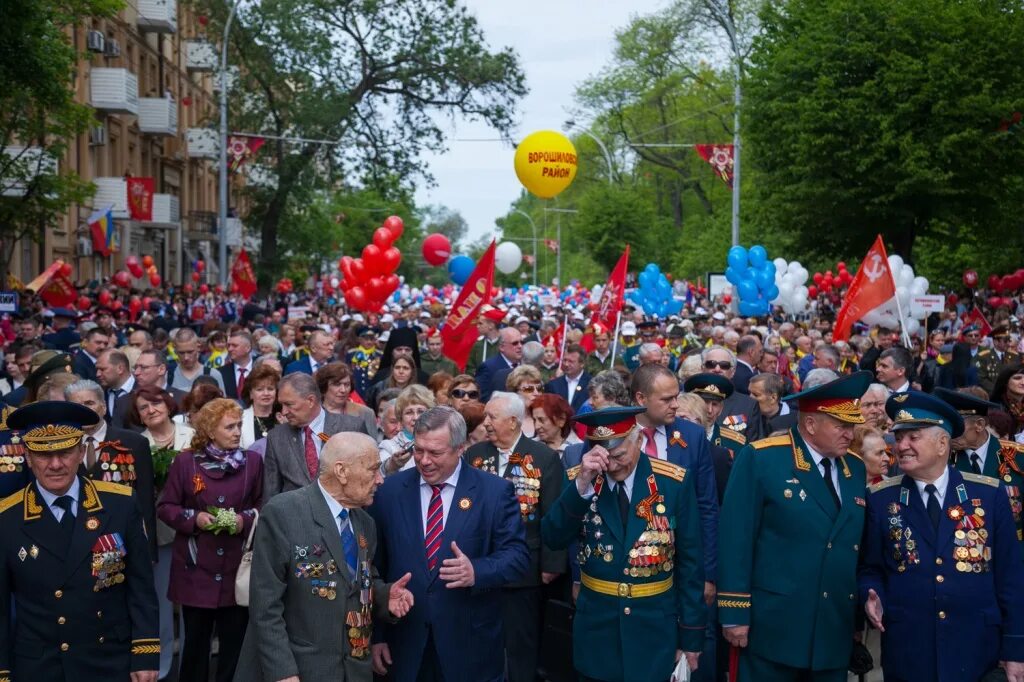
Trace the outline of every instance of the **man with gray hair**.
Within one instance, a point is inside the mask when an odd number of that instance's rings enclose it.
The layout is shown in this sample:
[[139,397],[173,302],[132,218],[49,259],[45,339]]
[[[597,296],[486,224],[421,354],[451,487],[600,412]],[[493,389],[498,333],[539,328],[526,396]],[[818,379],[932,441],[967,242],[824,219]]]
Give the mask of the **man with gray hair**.
[[664,352],[661,346],[655,343],[643,343],[640,347],[638,354],[639,366],[643,366],[649,364],[664,364],[663,360]]
[[871,383],[861,399],[860,408],[866,424],[876,427],[884,432],[888,430],[889,422],[885,410],[885,404],[889,394],[889,390],[885,385],[878,383]]
[[411,572],[412,578],[407,586],[414,596],[414,606],[398,624],[388,625],[373,647],[373,671],[396,682],[455,680],[493,681],[503,679],[505,667],[505,641],[503,631],[503,587],[523,578],[528,573],[530,557],[515,488],[505,479],[462,464],[466,441],[466,422],[451,406],[429,408],[414,424],[414,467],[386,478],[369,510],[377,525],[380,543],[379,572],[386,581],[394,581]]
[[551,583],[567,571],[567,555],[565,551],[550,550],[542,544],[540,536],[540,521],[551,509],[560,494],[564,472],[558,454],[541,442],[522,436],[522,425],[525,415],[523,400],[516,393],[495,391],[486,405],[483,423],[488,439],[467,449],[464,459],[470,466],[501,476],[513,483],[520,505],[520,512],[530,550],[530,567],[524,579],[505,586],[503,600],[506,650],[508,657],[508,681],[513,682],[532,682],[536,679],[540,645],[538,624],[542,621],[543,586]]
[[[758,405],[749,395],[735,391],[724,401],[721,414],[718,419],[718,423],[745,436],[749,442],[758,438],[763,434],[753,433],[747,433],[748,425],[760,422]],[[736,357],[730,349],[717,345],[712,345],[702,351],[703,371],[724,376],[731,381],[735,375],[737,363]]]
[[320,394],[313,376],[300,372],[283,376],[278,385],[278,400],[286,423],[275,426],[267,435],[267,445],[264,457],[264,480],[263,497],[264,501],[271,499],[276,494],[306,486],[316,478],[319,467],[319,457],[324,444],[330,436],[340,432],[366,432],[365,422],[361,418],[328,412],[322,407]]

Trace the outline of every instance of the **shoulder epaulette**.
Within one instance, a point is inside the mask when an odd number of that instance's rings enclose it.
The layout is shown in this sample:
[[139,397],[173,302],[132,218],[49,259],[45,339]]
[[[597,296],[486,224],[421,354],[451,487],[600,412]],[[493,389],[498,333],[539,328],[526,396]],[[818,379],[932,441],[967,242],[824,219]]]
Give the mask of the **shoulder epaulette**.
[[848,450],[846,454],[850,456],[852,456],[858,459],[859,460],[863,461],[863,458],[856,452],[852,450]]
[[999,439],[1001,449],[1011,450],[1015,450],[1017,452],[1024,452],[1024,444],[1009,440],[1003,439]]
[[131,496],[133,491],[131,487],[126,485],[110,482],[98,480],[93,480],[94,487],[100,492]]
[[581,468],[581,465],[577,465],[572,467],[566,471],[567,476],[569,480],[575,480]]
[[731,429],[726,428],[719,430],[720,435],[725,438],[729,439],[738,443],[741,445],[745,445],[747,441],[746,437],[742,434]]
[[985,349],[978,351],[978,357],[982,357],[990,354],[990,350],[986,349]]
[[752,443],[752,446],[756,449],[761,449],[783,445],[792,445],[792,440],[789,434],[770,437],[758,440]]
[[970,482],[984,484],[993,487],[998,487],[1000,483],[999,479],[987,476],[966,472],[961,472],[963,479]]
[[17,492],[12,494],[0,501],[0,514],[22,503],[24,499],[24,490],[20,490]]
[[680,482],[684,480],[686,473],[686,469],[678,465],[663,460],[651,458],[650,463],[654,473],[666,476],[674,479]]
[[900,485],[902,481],[902,477],[899,476],[895,477],[889,478],[868,487],[869,493],[875,493],[897,485]]

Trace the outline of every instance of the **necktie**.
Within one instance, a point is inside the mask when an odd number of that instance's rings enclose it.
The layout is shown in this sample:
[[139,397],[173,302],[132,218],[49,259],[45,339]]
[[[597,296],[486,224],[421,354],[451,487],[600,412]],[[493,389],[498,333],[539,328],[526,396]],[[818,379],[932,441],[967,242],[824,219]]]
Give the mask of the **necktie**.
[[431,486],[432,494],[428,506],[425,539],[424,544],[428,570],[432,571],[436,568],[443,530],[443,502],[440,494],[445,484]]
[[108,416],[113,414],[115,404],[117,400],[123,393],[123,389],[117,388],[110,391],[110,403],[108,412]]
[[245,381],[246,368],[239,368],[238,372],[237,387],[237,394],[241,397]]
[[317,476],[319,467],[319,459],[316,445],[313,439],[314,435],[308,424],[304,429],[304,454],[308,471],[311,479],[315,480]]
[[86,459],[86,469],[91,470],[96,462],[96,454],[95,449],[96,439],[92,436],[87,436]]
[[934,484],[927,484],[924,491],[929,494],[929,498],[926,504],[927,511],[933,527],[937,531],[941,516],[941,509],[938,500],[937,493],[937,489]]
[[968,450],[969,457],[973,471],[977,474],[981,474],[982,472],[981,468],[980,455],[975,451]]
[[349,517],[349,513],[347,509],[342,509],[338,515],[341,529],[340,534],[343,549],[346,561],[352,572],[353,576],[356,576],[357,558],[357,546]]
[[623,483],[619,483],[616,487],[617,497],[617,501],[623,529],[626,530],[628,516],[630,507],[630,502]]
[[647,427],[642,430],[646,440],[644,447],[644,453],[650,457],[656,459],[659,457],[655,436],[656,430],[654,427]]
[[841,502],[833,480],[832,471],[833,461],[829,458],[826,457],[822,459],[822,465],[824,469],[824,479],[827,487],[837,508],[841,507]]
[[58,497],[55,501],[54,504],[63,510],[63,514],[59,522],[59,526],[65,537],[66,542],[70,542],[73,533],[74,525],[74,516],[72,513],[72,508],[74,504],[73,498],[67,495]]

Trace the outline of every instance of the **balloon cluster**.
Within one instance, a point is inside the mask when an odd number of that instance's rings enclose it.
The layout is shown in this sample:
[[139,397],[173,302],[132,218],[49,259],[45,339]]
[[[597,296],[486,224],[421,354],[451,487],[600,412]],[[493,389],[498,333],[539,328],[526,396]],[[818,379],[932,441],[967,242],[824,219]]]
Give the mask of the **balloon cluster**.
[[736,245],[728,251],[726,274],[727,280],[735,286],[739,299],[739,311],[741,315],[748,316],[767,315],[770,311],[770,302],[779,296],[780,290],[776,285],[776,266],[774,262],[768,261],[766,249],[760,245],[753,246],[748,250],[742,246]]
[[404,230],[404,223],[399,216],[389,216],[373,234],[372,242],[363,248],[361,258],[342,257],[339,263],[339,269],[344,277],[338,284],[349,307],[367,312],[378,312],[386,300],[401,284],[400,278],[394,273],[401,262],[401,251],[392,244],[400,238]]
[[282,278],[277,282],[275,286],[275,290],[280,294],[287,294],[291,293],[294,289],[294,285],[293,281],[289,278]]
[[1020,268],[1013,273],[1005,275],[1001,277],[995,274],[990,275],[987,281],[988,288],[996,293],[1005,292],[1011,292],[1019,289],[1024,288],[1024,268]]
[[153,287],[158,287],[162,284],[162,279],[154,262],[153,258],[149,255],[144,255],[141,259],[134,255],[129,255],[125,260],[125,264],[126,270],[119,271],[111,278],[117,286],[127,289],[131,286],[131,277],[139,279],[148,274],[149,283]]
[[[890,255],[887,260],[896,288],[896,294],[894,298],[865,315],[862,320],[869,325],[878,325],[891,329],[902,328],[909,336],[919,332],[921,328],[920,322],[911,316],[911,297],[926,294],[930,283],[925,277],[915,276],[913,267],[905,263],[900,255]],[[903,319],[899,317],[902,310]],[[898,299],[899,306],[895,305]]]
[[788,262],[782,257],[774,259],[775,271],[775,282],[779,292],[778,296],[772,300],[773,304],[779,306],[788,314],[801,314],[807,310],[809,300],[818,294],[816,287],[806,285],[809,275],[807,269],[803,267],[799,261],[792,261]]
[[816,272],[813,276],[814,285],[808,287],[809,297],[815,299],[820,292],[832,293],[833,289],[838,290],[849,286],[853,280],[853,276],[849,273],[845,262],[841,261],[837,263],[837,270],[834,276],[833,271],[829,270],[824,273]]
[[672,285],[661,271],[658,265],[653,263],[648,263],[638,277],[639,287],[630,291],[626,296],[630,301],[642,308],[645,314],[664,318],[670,315],[678,314],[682,308],[683,302],[674,298]]

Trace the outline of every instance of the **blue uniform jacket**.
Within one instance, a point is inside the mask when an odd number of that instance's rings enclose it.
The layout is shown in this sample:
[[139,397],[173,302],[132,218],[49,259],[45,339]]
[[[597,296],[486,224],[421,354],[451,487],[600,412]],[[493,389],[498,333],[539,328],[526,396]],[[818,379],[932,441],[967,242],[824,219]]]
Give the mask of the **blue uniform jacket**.
[[886,680],[905,682],[976,682],[1002,660],[1024,660],[1024,574],[1021,570],[1021,551],[1005,490],[997,479],[961,472],[951,467],[938,532],[934,531],[917,487],[909,476],[895,477],[871,487],[867,501],[864,552],[858,574],[858,586],[862,605],[873,588],[883,605],[882,665]]
[[[430,628],[447,682],[485,682],[502,680],[504,668],[504,641],[501,588],[525,577],[530,561],[519,505],[511,481],[462,464],[453,500],[443,531],[437,569],[429,572],[426,563],[419,471],[413,467],[388,478],[375,495],[375,502],[368,510],[376,522],[379,539],[376,562],[381,576],[391,583],[408,572],[413,575],[407,586],[416,599],[413,609],[398,622],[374,629],[374,641],[387,641],[394,656],[389,678],[394,682],[415,682]],[[453,558],[452,541],[472,560],[476,584],[471,588],[449,589],[437,574],[443,560]]]
[[297,372],[312,375],[312,367],[308,355],[305,355],[297,360],[288,363],[284,370],[284,375],[292,374]]

